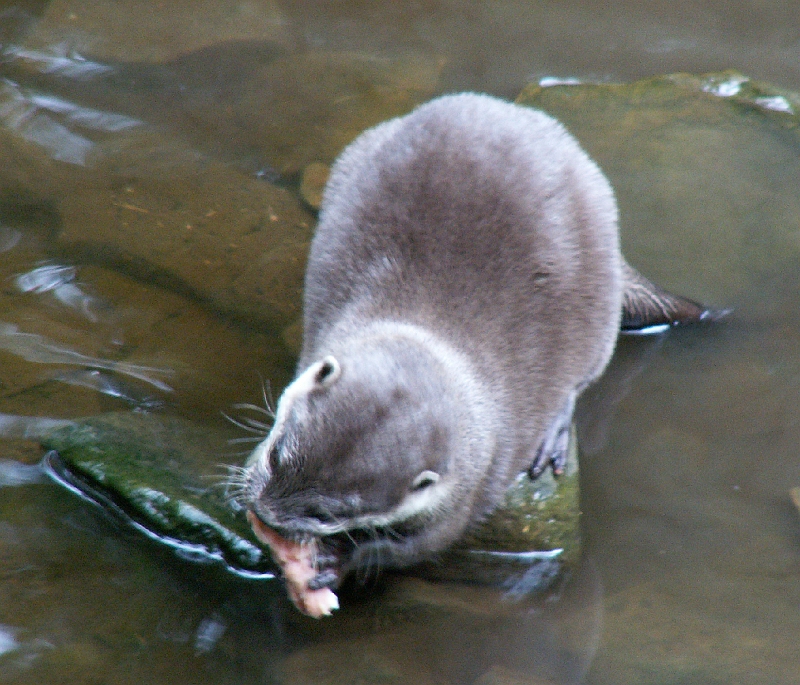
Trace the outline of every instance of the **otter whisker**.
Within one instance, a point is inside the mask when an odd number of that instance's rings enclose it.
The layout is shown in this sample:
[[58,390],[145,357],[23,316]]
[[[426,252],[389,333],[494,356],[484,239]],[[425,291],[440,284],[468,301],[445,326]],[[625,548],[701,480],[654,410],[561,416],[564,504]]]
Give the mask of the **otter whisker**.
[[225,500],[236,507],[245,507],[249,499],[250,482],[249,469],[241,466],[226,464],[218,464],[218,468],[222,469],[227,473],[221,474],[206,474],[202,477],[207,480],[216,480],[217,482],[212,485],[213,488],[221,488]]
[[251,427],[260,431],[265,435],[268,433],[271,427],[267,424],[261,421],[248,417],[241,417],[239,420],[243,423]]
[[378,553],[380,537],[377,529],[373,524],[364,529],[371,540],[366,544],[367,552],[367,556],[358,576],[359,581],[364,584],[369,583],[372,579],[377,579],[380,566],[380,559],[374,558]]
[[274,419],[275,415],[275,403],[270,382],[266,380],[259,373],[259,376],[261,383],[262,396],[264,404],[265,410],[262,410]]
[[248,476],[249,468],[244,466],[222,463],[217,465],[218,467],[226,470],[227,472],[243,477]]
[[[368,554],[363,577],[363,582],[368,583],[373,577],[374,556],[375,554],[376,548],[374,544],[370,544],[368,547]],[[368,530],[372,542],[377,543],[378,537],[377,530],[371,525]]]
[[234,438],[228,440],[228,444],[237,444],[249,442],[260,442],[263,440],[263,436],[254,436],[250,437],[246,437]]
[[225,458],[233,460],[240,460],[243,458],[249,457],[252,453],[252,450],[247,449],[249,450],[239,451],[226,452],[222,454]]
[[222,469],[225,473],[202,474],[201,477],[204,480],[215,480],[221,483],[242,483],[246,482],[248,470],[244,467],[222,463],[216,465],[218,469]]
[[275,416],[273,411],[269,408],[265,408],[251,403],[239,403],[232,405],[232,408],[239,410],[243,410],[252,411],[264,415],[273,420],[274,420]]
[[401,533],[397,531],[390,525],[386,525],[382,529],[388,538],[399,542],[403,542],[405,540],[405,536]]
[[266,436],[269,431],[269,426],[260,422],[244,417],[241,419],[236,419],[222,411],[222,415],[230,422],[236,426],[246,431],[257,434],[263,437]]
[[376,581],[380,576],[383,565],[383,556],[384,546],[381,542],[378,531],[376,529],[376,543],[373,549],[372,559],[372,563],[374,571],[374,577]]
[[356,548],[358,544],[356,540],[353,536],[350,529],[348,529],[341,519],[332,514],[329,510],[326,509],[326,513],[328,513],[334,521],[337,526],[341,526],[342,530],[341,534],[345,536],[351,544]]

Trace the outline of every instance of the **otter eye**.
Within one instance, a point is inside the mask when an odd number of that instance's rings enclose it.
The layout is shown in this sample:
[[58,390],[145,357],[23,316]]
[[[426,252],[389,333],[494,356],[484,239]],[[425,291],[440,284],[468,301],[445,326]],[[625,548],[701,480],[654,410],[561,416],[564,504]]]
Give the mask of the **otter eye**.
[[412,491],[419,491],[424,489],[437,483],[440,477],[438,473],[428,470],[419,473],[412,483]]
[[328,385],[338,378],[341,372],[339,364],[335,358],[331,356],[327,356],[319,362],[319,366],[314,376],[315,382],[319,385]]

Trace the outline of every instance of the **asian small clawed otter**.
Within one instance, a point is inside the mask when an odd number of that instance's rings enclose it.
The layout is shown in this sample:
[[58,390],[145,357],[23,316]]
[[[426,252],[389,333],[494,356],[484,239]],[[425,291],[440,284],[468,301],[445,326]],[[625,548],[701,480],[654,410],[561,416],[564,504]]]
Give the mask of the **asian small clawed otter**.
[[336,606],[332,590],[347,572],[362,565],[401,566],[412,564],[448,547],[498,503],[514,478],[524,470],[536,478],[549,464],[557,474],[563,468],[568,431],[577,395],[602,372],[612,353],[620,329],[705,319],[707,309],[660,290],[624,263],[619,246],[616,202],[608,180],[560,123],[538,111],[474,93],[441,97],[364,133],[343,152],[333,168],[324,196],[306,275],[303,346],[296,378],[280,397],[272,430],[251,456],[245,481],[250,523],[284,569],[294,602],[309,615],[323,615]]

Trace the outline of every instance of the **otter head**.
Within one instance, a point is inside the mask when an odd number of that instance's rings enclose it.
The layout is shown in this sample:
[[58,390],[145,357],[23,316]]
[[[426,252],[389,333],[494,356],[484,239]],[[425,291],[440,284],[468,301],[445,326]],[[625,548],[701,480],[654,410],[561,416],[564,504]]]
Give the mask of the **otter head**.
[[250,457],[248,477],[248,506],[259,520],[284,537],[300,542],[314,540],[321,558],[328,554],[339,578],[349,569],[368,564],[403,566],[450,544],[466,528],[472,493],[464,491],[464,465],[472,462],[469,423],[445,364],[422,346],[397,338],[370,341],[326,354],[306,367],[280,397],[272,430]]

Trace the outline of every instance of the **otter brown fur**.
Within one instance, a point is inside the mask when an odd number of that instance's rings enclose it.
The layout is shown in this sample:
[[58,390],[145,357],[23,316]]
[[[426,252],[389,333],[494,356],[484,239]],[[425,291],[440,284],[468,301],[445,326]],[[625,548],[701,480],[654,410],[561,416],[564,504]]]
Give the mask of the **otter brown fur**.
[[577,395],[602,372],[614,349],[625,309],[635,326],[704,317],[705,309],[659,290],[624,263],[619,246],[616,202],[608,180],[564,127],[544,113],[479,94],[444,96],[364,133],[343,152],[331,171],[308,261],[305,292],[304,341],[296,378],[279,399],[273,429],[251,456],[247,478],[247,506],[264,525],[299,544],[315,541],[318,586],[335,585],[348,570],[367,564],[401,566],[412,564],[448,547],[498,503],[514,478],[526,469],[534,478],[550,464],[557,473],[563,466],[568,429]]

